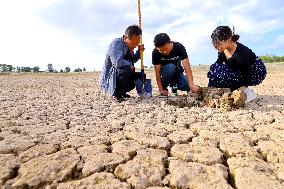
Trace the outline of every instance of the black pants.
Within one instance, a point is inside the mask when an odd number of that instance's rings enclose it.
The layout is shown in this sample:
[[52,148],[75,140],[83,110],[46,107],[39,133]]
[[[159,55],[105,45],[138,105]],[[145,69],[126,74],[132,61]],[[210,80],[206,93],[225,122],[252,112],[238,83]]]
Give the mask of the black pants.
[[124,67],[117,69],[116,84],[116,86],[114,94],[115,96],[120,97],[127,92],[128,92],[134,89],[135,88],[135,84],[134,81],[138,79],[141,79],[141,73],[133,71],[132,71],[130,66],[124,66]]

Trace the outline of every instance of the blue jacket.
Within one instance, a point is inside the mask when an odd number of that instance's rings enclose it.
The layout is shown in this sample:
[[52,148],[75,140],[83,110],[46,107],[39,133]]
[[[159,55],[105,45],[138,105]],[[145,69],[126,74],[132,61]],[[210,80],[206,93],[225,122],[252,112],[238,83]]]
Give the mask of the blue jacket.
[[[119,38],[117,38],[113,40],[109,46],[107,51],[104,65],[101,73],[100,80],[100,85],[101,89],[110,95],[113,95],[115,90],[116,85],[116,81],[117,69],[119,68],[123,68],[124,66],[128,66],[132,65],[132,62],[128,60],[123,59],[127,53],[128,49],[126,45],[123,40],[123,37]],[[140,54],[138,49],[134,55],[134,63],[138,61],[140,57]]]

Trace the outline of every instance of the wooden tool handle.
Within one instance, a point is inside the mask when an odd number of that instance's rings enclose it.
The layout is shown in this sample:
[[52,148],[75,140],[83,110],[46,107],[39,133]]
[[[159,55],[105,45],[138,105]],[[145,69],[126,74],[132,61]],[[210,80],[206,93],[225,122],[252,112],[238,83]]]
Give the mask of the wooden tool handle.
[[[142,31],[142,24],[141,13],[140,4],[140,0],[138,0],[138,12],[139,22],[139,26],[141,29]],[[140,51],[140,55],[141,65],[141,70],[144,70],[143,57],[143,51]],[[140,44],[144,44],[142,42],[142,36],[141,34]]]

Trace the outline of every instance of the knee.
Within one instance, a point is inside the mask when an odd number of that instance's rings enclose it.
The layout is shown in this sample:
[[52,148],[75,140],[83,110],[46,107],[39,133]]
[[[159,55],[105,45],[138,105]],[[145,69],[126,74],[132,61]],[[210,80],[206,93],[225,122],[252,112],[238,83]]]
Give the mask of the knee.
[[165,65],[161,68],[164,70],[169,71],[176,70],[176,65],[171,63]]
[[161,75],[165,77],[168,77],[175,74],[176,72],[176,65],[172,64],[168,64],[164,66],[163,66],[161,70]]
[[207,75],[208,78],[213,77],[217,77],[214,75],[217,75],[221,73],[228,68],[227,67],[225,64],[217,62],[215,62],[215,63],[211,65],[209,71]]
[[222,65],[224,64],[217,62],[213,63],[210,67],[210,71],[213,71],[222,69]]

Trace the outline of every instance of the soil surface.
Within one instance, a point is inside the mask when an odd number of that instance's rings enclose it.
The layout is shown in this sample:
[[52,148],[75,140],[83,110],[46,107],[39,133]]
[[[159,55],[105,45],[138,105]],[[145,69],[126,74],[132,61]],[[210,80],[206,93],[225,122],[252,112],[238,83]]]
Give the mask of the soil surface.
[[[166,104],[164,99],[157,98],[158,91],[153,70],[146,71],[147,77],[152,79],[154,97],[146,100],[139,99],[135,91],[129,93],[132,97],[121,103],[113,102],[110,97],[102,93],[98,87],[99,73],[37,74],[18,74],[0,75],[0,188],[58,188],[62,189],[81,188],[112,189],[149,188],[153,189],[166,188],[184,188],[199,189],[203,188],[218,189],[226,188],[249,189],[279,189],[284,188],[284,64],[267,65],[268,73],[267,77],[261,85],[252,88],[258,93],[257,99],[239,108],[228,111],[222,111],[218,108],[202,107],[182,107]],[[197,85],[206,86],[208,81],[207,76],[208,67],[193,68],[194,80]]]

